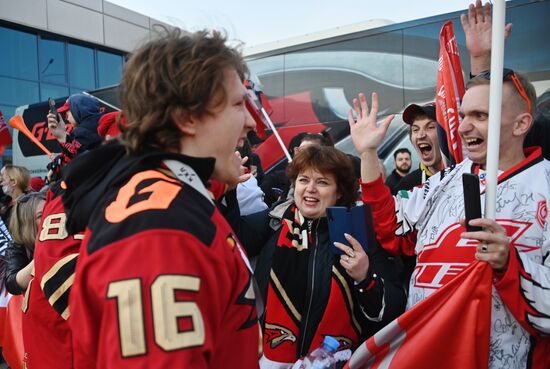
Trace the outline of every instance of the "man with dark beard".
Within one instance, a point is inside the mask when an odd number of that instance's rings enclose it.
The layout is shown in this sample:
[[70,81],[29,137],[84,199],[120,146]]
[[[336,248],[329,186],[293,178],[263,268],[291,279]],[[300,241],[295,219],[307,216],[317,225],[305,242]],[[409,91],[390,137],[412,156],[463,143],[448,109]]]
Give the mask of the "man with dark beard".
[[394,153],[394,162],[395,168],[392,172],[386,179],[385,183],[390,189],[393,196],[396,192],[396,187],[399,182],[408,174],[411,168],[411,155],[410,151],[406,148],[398,148]]

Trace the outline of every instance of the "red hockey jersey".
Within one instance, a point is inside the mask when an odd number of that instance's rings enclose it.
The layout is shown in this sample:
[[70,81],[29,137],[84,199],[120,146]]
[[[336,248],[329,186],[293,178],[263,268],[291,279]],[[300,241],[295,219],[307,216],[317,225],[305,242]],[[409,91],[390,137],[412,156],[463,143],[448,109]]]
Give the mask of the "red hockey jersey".
[[231,229],[207,195],[203,184],[190,166],[177,161],[177,166],[185,169],[185,175],[177,177],[169,170],[146,170],[133,174],[121,185],[109,190],[92,214],[81,248],[74,287],[70,297],[75,361],[75,368],[165,368],[169,367],[192,368],[258,368],[259,332],[252,279],[247,260]]
[[74,276],[78,251],[83,235],[69,235],[65,229],[66,216],[60,196],[49,191],[46,205],[44,209],[42,226],[38,233],[34,254],[35,266],[35,275],[29,286],[25,299],[23,319],[22,323],[26,366],[35,369],[69,369],[73,368],[71,331],[67,322],[69,315],[68,302]]

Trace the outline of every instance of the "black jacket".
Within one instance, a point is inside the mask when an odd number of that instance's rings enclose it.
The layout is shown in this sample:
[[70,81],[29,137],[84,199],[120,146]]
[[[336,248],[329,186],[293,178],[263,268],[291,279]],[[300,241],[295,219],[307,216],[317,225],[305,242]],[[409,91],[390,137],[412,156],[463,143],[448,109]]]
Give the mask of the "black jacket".
[[396,172],[398,171],[394,169],[391,174],[387,177],[385,183],[390,189],[391,194],[394,195],[397,193],[397,186],[399,183],[404,177],[403,177]]
[[24,246],[15,243],[11,240],[5,252],[5,275],[4,280],[6,285],[7,291],[13,295],[19,295],[25,292],[25,290],[19,286],[16,280],[17,273],[28,265],[32,260],[32,254],[30,259]]
[[[411,190],[415,187],[419,186],[423,183],[422,178],[422,169],[419,168],[404,176],[395,187],[395,193],[391,193],[394,195],[398,192],[402,190],[406,190],[407,191]],[[426,174],[426,178],[429,178],[429,175]]]
[[264,194],[264,202],[270,207],[275,203],[281,199],[285,199],[288,193],[290,186],[290,182],[286,175],[286,166],[284,169],[276,170],[272,171],[264,176],[260,187]]
[[[370,265],[370,273],[376,273],[379,277],[374,288],[364,293],[359,293],[359,287],[352,287],[356,284],[347,274],[343,273],[351,290],[354,290],[354,298],[369,316],[377,316],[380,311],[382,302],[382,295],[385,294],[385,308],[382,321],[377,323],[370,321],[363,317],[362,325],[365,339],[371,336],[384,326],[404,312],[406,300],[405,292],[400,284],[394,258],[378,246],[369,251]],[[288,202],[280,205],[270,212],[268,210],[241,218],[237,223],[234,219],[228,219],[250,257],[258,256],[254,274],[262,295],[263,300],[265,305],[273,255],[277,248],[276,244],[280,233],[281,215],[292,202]],[[332,254],[326,218],[321,218],[313,221],[311,228],[312,238],[317,241],[312,247],[317,249],[317,257],[309,257],[309,274],[315,276],[314,290],[310,290],[311,284],[304,293],[308,296],[314,296],[314,302],[309,315],[309,324],[305,330],[302,323],[298,339],[298,346],[303,350],[297,356],[305,355],[312,349],[310,345],[316,330],[317,324],[322,319],[329,297],[331,281],[331,273],[326,271],[330,271],[334,265],[339,267],[339,257]],[[303,322],[308,321],[303,314]]]

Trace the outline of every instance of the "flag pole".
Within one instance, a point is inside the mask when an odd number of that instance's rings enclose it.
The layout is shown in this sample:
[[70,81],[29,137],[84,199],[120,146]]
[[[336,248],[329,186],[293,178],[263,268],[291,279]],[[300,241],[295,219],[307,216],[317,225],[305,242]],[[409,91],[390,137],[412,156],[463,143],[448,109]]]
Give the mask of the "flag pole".
[[272,131],[275,136],[289,163],[293,160],[289,153],[284,143],[275,127],[265,109],[262,106],[261,111],[265,118],[268,123],[269,127]]
[[504,42],[505,10],[506,12],[505,0],[495,0],[492,9],[492,36],[490,78],[489,120],[488,127],[488,143],[486,163],[486,169],[487,173],[486,178],[485,217],[489,219],[495,219],[496,207],[496,195],[498,176],[499,152],[502,97],[503,77]]

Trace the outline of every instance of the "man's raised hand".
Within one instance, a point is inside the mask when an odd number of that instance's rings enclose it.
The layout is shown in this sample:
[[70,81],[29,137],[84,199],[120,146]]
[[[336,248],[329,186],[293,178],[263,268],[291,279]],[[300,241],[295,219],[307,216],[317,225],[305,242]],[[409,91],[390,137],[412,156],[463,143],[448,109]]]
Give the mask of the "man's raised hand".
[[374,91],[372,94],[372,106],[370,112],[365,95],[359,92],[358,98],[353,99],[353,106],[357,117],[355,120],[351,108],[348,112],[348,119],[350,127],[350,134],[354,145],[358,153],[362,154],[368,151],[375,151],[384,138],[389,126],[395,115],[388,116],[380,125],[377,125],[378,101],[378,96]]

